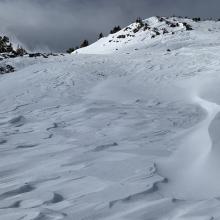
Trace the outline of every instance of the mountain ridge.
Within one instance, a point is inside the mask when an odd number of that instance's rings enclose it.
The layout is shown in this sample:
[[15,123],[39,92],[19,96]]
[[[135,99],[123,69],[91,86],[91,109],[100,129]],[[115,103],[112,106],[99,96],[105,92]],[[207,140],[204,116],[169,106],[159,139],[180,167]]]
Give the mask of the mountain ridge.
[[[209,25],[213,26],[216,25],[219,29],[220,23],[219,21],[202,21],[198,18],[190,19],[191,18],[173,17],[158,17],[154,16],[147,19],[137,19],[137,21],[122,29],[116,33],[107,36],[100,39],[94,43],[86,47],[76,50],[71,54],[79,54],[77,53],[86,54],[107,54],[117,52],[125,49],[129,47],[132,49],[142,43],[143,47],[156,42],[159,43],[165,39],[174,38],[179,36],[187,32],[202,31],[206,32],[209,31],[208,28]],[[207,27],[207,30],[204,29]]]

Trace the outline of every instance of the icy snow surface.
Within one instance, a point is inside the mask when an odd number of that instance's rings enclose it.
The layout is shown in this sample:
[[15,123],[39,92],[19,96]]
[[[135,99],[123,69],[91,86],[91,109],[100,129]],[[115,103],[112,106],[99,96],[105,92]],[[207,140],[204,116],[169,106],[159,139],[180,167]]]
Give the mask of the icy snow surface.
[[[144,21],[151,27],[161,31],[166,28],[168,32],[152,38],[152,30],[139,30],[129,42],[127,38],[116,38],[120,34],[124,34],[125,30],[102,39],[90,46],[79,50],[72,55],[44,58],[31,58],[25,57],[0,61],[16,67],[16,72],[0,76],[0,220],[158,220],[209,220],[220,219],[220,82],[220,22],[206,21],[197,23],[187,19],[169,18],[169,22],[180,23],[177,27],[172,28],[166,22],[154,17]],[[194,30],[186,32],[183,22],[189,23]],[[109,42],[114,36],[119,42]],[[138,24],[131,24],[131,30]]]

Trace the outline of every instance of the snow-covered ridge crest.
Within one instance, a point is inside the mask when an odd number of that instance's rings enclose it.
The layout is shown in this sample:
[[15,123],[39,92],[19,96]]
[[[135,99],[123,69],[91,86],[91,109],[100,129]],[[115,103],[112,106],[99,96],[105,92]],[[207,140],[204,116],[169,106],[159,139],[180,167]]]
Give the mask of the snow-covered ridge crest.
[[108,35],[108,36],[101,39],[89,46],[84,48],[81,48],[73,52],[74,55],[78,53],[83,54],[106,54],[115,52],[122,49],[142,43],[145,44],[151,42],[156,39],[161,39],[166,36],[171,36],[177,33],[193,30],[192,25],[192,19],[186,19],[174,17],[151,17],[144,20],[139,19],[135,22],[119,31],[117,33]]

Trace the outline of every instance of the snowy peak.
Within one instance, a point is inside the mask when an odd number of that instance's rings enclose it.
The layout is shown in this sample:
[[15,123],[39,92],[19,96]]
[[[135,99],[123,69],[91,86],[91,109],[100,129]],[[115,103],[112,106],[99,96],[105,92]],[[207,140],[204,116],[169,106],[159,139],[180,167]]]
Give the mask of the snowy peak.
[[[156,37],[156,36],[170,33],[174,33],[178,31],[188,30],[192,30],[191,26],[185,22],[182,22],[178,21],[174,18],[167,19],[162,17],[152,17],[150,18],[145,20],[137,19],[137,21],[129,26],[123,29],[122,32],[124,32],[128,38],[130,33],[134,38],[137,35],[144,33],[152,38]],[[119,36],[117,33],[116,35],[117,39]]]
[[130,25],[115,33],[103,38],[99,40],[93,44],[85,48],[82,48],[74,52],[73,54],[77,53],[94,54],[100,54],[111,53],[130,46],[142,43],[152,42],[149,40],[156,38],[162,38],[168,35],[173,35],[180,32],[189,31],[193,30],[192,25],[192,20],[188,19],[179,18],[173,17],[168,18],[166,17],[152,17],[144,20],[138,19],[137,18],[136,22]]

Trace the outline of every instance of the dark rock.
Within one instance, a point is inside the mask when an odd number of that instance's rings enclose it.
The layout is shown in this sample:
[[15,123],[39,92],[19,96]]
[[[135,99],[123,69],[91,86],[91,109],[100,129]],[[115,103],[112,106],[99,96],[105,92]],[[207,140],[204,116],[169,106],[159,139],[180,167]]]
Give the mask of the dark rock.
[[121,38],[126,38],[126,36],[124,35],[120,35],[116,37],[120,39]]
[[193,30],[192,26],[189,24],[185,22],[183,24],[185,27],[187,31],[189,31]]
[[0,74],[2,75],[3,74],[10,73],[15,71],[15,68],[13,66],[9,65],[4,65],[6,66],[0,66]]

